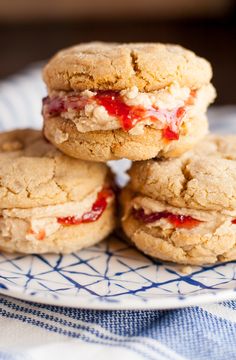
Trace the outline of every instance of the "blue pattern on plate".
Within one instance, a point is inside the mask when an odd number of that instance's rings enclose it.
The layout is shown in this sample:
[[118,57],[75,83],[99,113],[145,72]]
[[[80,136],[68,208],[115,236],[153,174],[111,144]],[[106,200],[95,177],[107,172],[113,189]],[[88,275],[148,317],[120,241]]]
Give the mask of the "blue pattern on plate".
[[14,292],[19,297],[37,299],[37,301],[92,308],[142,308],[153,307],[157,308],[180,307],[186,303],[190,304],[194,302],[194,297],[202,296],[212,297],[219,292],[223,292],[223,299],[233,295],[236,288],[236,262],[225,263],[212,266],[194,267],[192,273],[188,275],[181,273],[179,266],[161,262],[143,255],[131,246],[116,238],[111,239],[79,252],[64,256],[60,255],[36,255],[28,256],[20,255],[0,254],[0,292]]
[[[102,308],[171,308],[195,304],[201,302],[221,300],[235,297],[236,281],[235,275],[236,263],[218,264],[213,266],[195,267],[190,275],[185,275],[180,272],[180,267],[157,261],[143,255],[129,245],[115,238],[95,246],[70,255],[36,255],[30,256],[0,254],[0,291],[20,298],[38,301],[79,307]],[[38,128],[42,127],[41,108],[41,99],[46,93],[45,87],[42,82],[39,68],[36,66],[1,83],[0,88],[0,130],[6,130],[16,127],[34,127]],[[212,127],[215,131],[222,130],[221,111],[212,109],[210,114],[213,114],[214,122],[210,121]],[[227,130],[235,133],[235,112],[233,108],[228,110]],[[126,179],[122,174],[121,168],[126,168],[130,164],[122,161],[113,163],[113,167],[120,173],[120,183],[124,183]]]

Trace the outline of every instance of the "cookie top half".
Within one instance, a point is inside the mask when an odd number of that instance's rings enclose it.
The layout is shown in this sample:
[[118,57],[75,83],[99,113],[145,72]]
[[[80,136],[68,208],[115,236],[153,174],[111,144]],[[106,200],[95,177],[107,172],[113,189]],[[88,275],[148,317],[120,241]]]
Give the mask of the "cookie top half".
[[130,171],[131,180],[129,186],[133,191],[176,207],[206,210],[227,210],[232,211],[236,210],[236,136],[222,136],[210,135],[203,141],[196,146],[194,150],[188,152],[178,158],[166,160],[151,160],[134,163]]
[[57,53],[44,68],[43,75],[44,80],[49,90],[64,91],[82,91],[87,89],[92,90],[114,90],[118,91],[136,86],[141,91],[151,91],[158,90],[169,85],[175,81],[182,86],[187,86],[194,89],[198,89],[205,84],[209,83],[212,76],[212,70],[208,61],[203,58],[197,56],[195,53],[177,45],[164,44],[160,43],[138,43],[122,44],[93,42],[82,44],[68,48]]
[[92,192],[104,186],[108,172],[107,166],[101,163],[87,162],[71,158],[62,154],[44,139],[40,131],[26,129],[24,130],[17,130],[0,134],[0,208],[28,208],[38,206],[42,206],[60,204],[70,201],[79,201],[83,199]]

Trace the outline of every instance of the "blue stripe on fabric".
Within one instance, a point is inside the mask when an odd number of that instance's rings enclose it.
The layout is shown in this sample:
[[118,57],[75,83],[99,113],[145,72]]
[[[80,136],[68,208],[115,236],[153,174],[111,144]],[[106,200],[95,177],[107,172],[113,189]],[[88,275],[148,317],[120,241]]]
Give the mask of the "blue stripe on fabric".
[[[223,359],[220,355],[234,356],[234,350],[236,334],[236,327],[227,321],[221,319],[217,319],[213,316],[207,314],[199,308],[190,308],[171,311],[139,311],[133,312],[117,311],[105,312],[90,311],[74,309],[73,314],[76,318],[91,322],[98,324],[115,333],[124,336],[145,336],[156,339],[174,351],[186,357],[197,359],[209,359],[209,355],[214,353],[215,359]],[[214,334],[214,340],[217,344],[214,349],[209,348],[209,341],[212,342],[210,334]],[[222,350],[222,343],[227,344],[227,348]],[[232,336],[231,341],[227,341],[229,333]],[[199,349],[198,342],[201,341],[201,349]],[[70,309],[64,309],[64,314]]]
[[[39,305],[35,304],[40,310],[44,308],[54,312],[56,316],[62,314],[71,318],[99,325],[115,334],[131,338],[134,336],[148,337],[152,339],[156,339],[174,352],[190,359],[215,359],[220,360],[226,357],[232,359],[236,358],[235,348],[236,330],[236,326],[228,321],[211,315],[197,307],[168,311],[102,311],[84,310],[51,306]],[[199,349],[199,342],[201,345]]]
[[[29,318],[27,315],[15,314],[12,312],[0,309],[1,316],[12,319],[16,319],[29,324],[34,325],[43,329],[73,338],[76,338],[86,342],[110,346],[119,346],[137,353],[142,356],[146,359],[154,360],[158,359],[158,354],[156,358],[154,358],[145,352],[145,349],[142,351],[136,349],[131,345],[135,342],[128,338],[121,342],[118,340],[108,336],[104,335],[96,330],[84,325],[77,324],[76,326],[57,317],[51,317],[46,314],[38,312],[29,308],[21,307],[4,299],[0,298],[0,302],[9,308],[15,311],[20,311],[30,315],[37,315],[42,319],[38,320]],[[87,331],[94,335],[99,339],[95,341],[91,339],[87,336],[83,334],[79,334],[71,330],[67,330],[60,328],[59,324],[66,325],[74,330]],[[50,320],[57,323],[55,324],[49,325],[43,322],[43,319]],[[157,349],[146,343],[143,348],[148,347],[153,350],[157,352]],[[162,357],[166,357],[166,359],[172,359],[162,354],[161,355]],[[113,341],[113,344],[106,342],[108,341]]]
[[[133,347],[132,337],[155,339],[168,348],[189,359],[200,360],[215,360],[236,359],[236,325],[230,321],[213,315],[198,307],[168,311],[101,311],[77,309],[34,304],[38,310],[32,309],[29,303],[22,301],[20,306],[10,301],[0,298],[0,302],[9,308],[9,311],[2,310],[2,316],[10,318],[39,327],[48,331],[56,332],[69,337],[79,338],[85,341],[108,345],[106,341],[114,341],[114,344],[108,346],[120,346],[138,352]],[[32,69],[9,79],[13,87],[11,91],[5,93],[3,86],[0,86],[0,107],[2,115],[0,111],[0,126],[4,129],[15,127],[21,127],[26,124],[32,126],[40,126],[41,120],[37,110],[31,106],[31,102],[39,101],[44,92],[44,88],[40,78],[40,70]],[[19,105],[14,100],[14,84],[18,87],[22,86],[22,93],[15,94],[23,100]],[[86,331],[97,337],[98,341],[93,341],[84,335],[76,333],[76,331]],[[156,349],[151,345],[145,343],[143,358],[152,359],[145,351]],[[236,301],[226,301],[222,305],[236,311]],[[110,332],[110,336],[106,335],[91,326],[94,324],[98,325]],[[73,324],[70,319],[91,323],[87,325]],[[112,334],[125,337],[123,342],[113,338]],[[12,356],[16,354],[6,354],[0,351],[0,356]],[[53,312],[52,316],[45,314],[44,309]],[[60,315],[68,317],[68,321],[60,319]],[[44,320],[51,321],[51,325],[45,324]],[[68,330],[61,329],[62,325],[68,327]],[[17,360],[9,357],[3,360]],[[32,320],[27,314],[35,316]],[[221,126],[219,121],[217,128]],[[22,105],[25,110],[22,112]]]
[[1,316],[12,319],[20,320],[21,321],[28,324],[37,326],[37,327],[56,333],[76,339],[82,340],[82,341],[95,344],[105,345],[111,347],[115,347],[120,346],[128,350],[130,350],[136,353],[141,356],[145,359],[152,360],[158,360],[158,354],[156,358],[154,358],[150,356],[144,351],[137,350],[131,346],[121,343],[108,344],[107,342],[98,340],[96,341],[91,340],[90,338],[82,334],[79,334],[72,331],[63,330],[60,328],[56,326],[49,326],[48,324],[44,324],[44,322],[28,318],[26,316],[10,313],[12,312],[6,312],[0,308],[0,312]]
[[[233,310],[236,310],[236,301],[225,301],[221,303],[223,304],[221,305],[223,305]],[[236,315],[236,312],[235,313]]]
[[[88,325],[79,325],[77,326],[69,321],[69,322],[61,319],[56,316],[50,316],[46,314],[41,311],[37,311],[33,309],[20,306],[5,299],[0,299],[0,303],[1,303],[11,308],[15,311],[19,311],[23,312],[27,314],[38,316],[46,320],[50,320],[65,326],[71,327],[74,329],[81,329],[90,332],[90,333],[99,337],[105,340],[114,341],[118,341],[120,344],[120,340],[113,338],[111,332],[111,336],[107,336],[103,334],[97,330],[92,328]],[[158,350],[156,349],[158,348],[154,347],[150,344],[143,344],[143,346],[154,351]],[[124,339],[124,341],[129,343],[133,343],[137,342],[136,340],[131,338],[126,338],[128,339]],[[23,304],[27,305],[27,302],[21,301]],[[39,307],[41,307],[36,304],[33,306]],[[98,325],[98,323],[95,324]],[[74,321],[74,316],[73,319]]]

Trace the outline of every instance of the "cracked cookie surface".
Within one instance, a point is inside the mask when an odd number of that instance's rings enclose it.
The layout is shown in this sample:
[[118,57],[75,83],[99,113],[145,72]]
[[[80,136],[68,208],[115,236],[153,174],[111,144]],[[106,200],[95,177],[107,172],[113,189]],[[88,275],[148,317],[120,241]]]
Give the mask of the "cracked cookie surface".
[[57,53],[44,68],[43,77],[47,85],[48,89],[69,91],[74,90],[82,91],[87,89],[102,90],[112,89],[118,91],[135,86],[141,91],[151,91],[160,89],[176,81],[181,85],[193,88],[198,88],[205,84],[209,83],[212,76],[212,71],[209,62],[202,58],[197,56],[191,51],[177,45],[164,44],[158,43],[150,43],[118,44],[93,42],[95,43],[82,44],[65,49]]
[[184,154],[180,158],[161,160],[149,160],[145,162],[134,163],[130,171],[132,189],[145,195],[160,201],[164,201],[173,206],[207,210],[219,210],[223,209],[232,210],[236,209],[236,136],[223,136],[209,135],[192,150]]
[[44,139],[40,131],[27,129],[25,130],[17,130],[0,134],[0,249],[9,252],[34,253],[69,253],[92,245],[102,240],[111,233],[115,226],[116,221],[115,212],[115,196],[112,186],[112,177],[107,165],[74,159],[64,155]]
[[105,164],[101,164],[81,161],[65,156],[44,139],[40,131],[32,130],[17,130],[0,134],[0,208],[23,207],[23,208],[58,204],[70,201],[80,201],[96,189],[103,186],[108,173],[108,169]]
[[127,187],[122,192],[121,201],[123,210],[122,227],[128,238],[142,251],[147,254],[160,259],[185,264],[199,265],[232,260],[236,259],[236,140],[236,136],[222,136],[210,135],[192,150],[175,159],[160,159],[134,163],[129,173],[130,181]]
[[208,107],[214,100],[216,95],[214,87],[210,82],[212,75],[211,65],[204,59],[199,57],[192,52],[177,45],[154,43],[113,44],[109,43],[89,43],[78,45],[61,51],[53,57],[45,67],[43,73],[43,77],[48,89],[48,96],[43,99],[44,134],[47,139],[63,152],[70,156],[84,160],[104,162],[110,160],[125,158],[136,161],[145,160],[159,156],[170,157],[178,156],[190,149],[207,134],[207,121],[206,112]]

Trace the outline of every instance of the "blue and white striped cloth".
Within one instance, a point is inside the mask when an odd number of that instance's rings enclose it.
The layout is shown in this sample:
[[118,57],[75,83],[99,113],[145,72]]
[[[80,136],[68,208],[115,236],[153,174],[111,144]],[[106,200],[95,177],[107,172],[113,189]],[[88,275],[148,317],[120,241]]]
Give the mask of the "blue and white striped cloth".
[[[33,360],[90,359],[103,360],[110,359],[117,360],[121,358],[132,360],[146,359],[155,360],[213,360],[236,359],[236,301],[231,301],[220,304],[207,305],[183,309],[166,311],[103,311],[83,310],[36,304],[0,296],[0,360]],[[1,131],[15,127],[41,127],[40,111],[41,107],[40,97],[46,92],[41,80],[38,67],[34,67],[1,83],[0,84],[0,121]],[[232,107],[214,108],[210,113],[212,127],[215,131],[226,132],[236,132],[236,110]],[[228,128],[224,128],[226,116]]]
[[93,359],[95,355],[97,360],[103,360],[110,359],[117,360],[121,358],[133,360],[145,359],[154,360],[182,360],[186,359],[203,360],[213,360],[236,359],[236,302],[231,301],[220,304],[208,305],[177,310],[161,311],[103,311],[83,310],[33,304],[0,296],[0,360],[29,360],[54,359],[61,360],[66,358],[71,359]]

